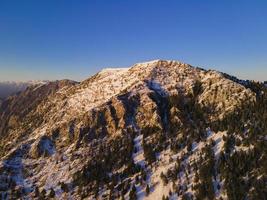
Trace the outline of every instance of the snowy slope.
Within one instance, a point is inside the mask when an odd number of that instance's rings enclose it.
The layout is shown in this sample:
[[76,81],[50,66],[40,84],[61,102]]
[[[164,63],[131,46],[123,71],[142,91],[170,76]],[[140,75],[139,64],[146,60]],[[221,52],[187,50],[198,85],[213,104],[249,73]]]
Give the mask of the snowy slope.
[[[0,147],[7,149],[0,161],[0,190],[5,191],[0,194],[8,195],[14,191],[7,184],[16,184],[16,191],[22,191],[22,195],[33,199],[36,188],[47,191],[53,190],[57,199],[77,199],[83,194],[89,199],[94,199],[93,191],[97,190],[99,199],[104,199],[104,196],[113,194],[115,199],[121,198],[120,184],[130,185],[124,197],[129,200],[130,190],[135,185],[137,199],[160,199],[164,196],[173,199],[182,199],[184,195],[196,195],[196,171],[192,165],[205,163],[201,160],[203,152],[207,146],[213,144],[212,149],[217,167],[221,154],[224,150],[225,143],[223,138],[228,132],[211,130],[209,124],[221,120],[244,102],[255,102],[256,96],[254,92],[240,84],[224,77],[222,73],[216,71],[197,68],[177,61],[154,60],[149,62],[139,63],[127,68],[107,68],[80,83],[70,84],[59,83],[55,90],[41,100],[36,107],[28,112],[26,116],[20,117],[7,115],[6,137],[0,140]],[[103,176],[107,175],[111,179],[116,179],[114,185],[101,183],[97,185],[95,180],[85,184],[88,180],[75,181],[80,172],[86,171],[88,166],[106,167],[109,160],[113,160],[113,166],[103,170]],[[228,199],[223,185],[224,181],[220,177],[220,173],[216,171],[216,176],[212,178],[216,199]],[[144,142],[148,142],[156,153],[156,160],[149,164],[145,151]],[[162,179],[162,174],[172,173],[180,164],[176,179],[165,183]],[[124,177],[130,160],[139,169]],[[46,84],[41,84],[33,88],[31,92],[36,92],[44,90]],[[141,177],[142,173],[146,173],[146,178],[141,184],[137,177]],[[171,146],[172,141],[179,147],[175,152]],[[196,137],[204,130],[206,136]],[[82,175],[79,180],[86,176],[90,176],[89,172]],[[246,149],[242,145],[234,151]],[[146,195],[146,187],[150,187],[150,192]],[[189,145],[185,142],[192,142],[191,151]],[[196,92],[198,83],[202,87]],[[114,160],[114,154],[120,156]],[[175,134],[170,132],[173,127]],[[113,178],[117,173],[119,178]],[[200,116],[204,118],[200,123]]]

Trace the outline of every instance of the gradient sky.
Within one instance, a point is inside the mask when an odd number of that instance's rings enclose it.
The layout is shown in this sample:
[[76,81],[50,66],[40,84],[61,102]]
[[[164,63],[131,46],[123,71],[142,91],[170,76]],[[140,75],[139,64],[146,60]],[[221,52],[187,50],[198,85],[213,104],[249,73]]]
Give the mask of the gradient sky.
[[59,79],[67,78],[78,80],[84,79],[105,67],[126,67],[138,62],[157,59],[172,59],[181,61],[208,69],[215,69],[226,72],[244,79],[267,80],[267,0],[261,0],[180,0],[69,0],[0,0],[0,81],[12,80]]

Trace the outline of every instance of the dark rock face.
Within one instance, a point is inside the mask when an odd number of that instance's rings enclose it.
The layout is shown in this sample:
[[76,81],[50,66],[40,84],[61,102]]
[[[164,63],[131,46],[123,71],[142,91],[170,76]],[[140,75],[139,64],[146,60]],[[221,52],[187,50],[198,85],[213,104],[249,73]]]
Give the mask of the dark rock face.
[[43,136],[34,143],[36,144],[33,144],[30,153],[31,157],[36,158],[38,158],[42,156],[49,156],[53,155],[56,151],[55,145],[54,144],[52,140],[47,136]]
[[[141,193],[147,191],[147,198],[175,197],[206,199],[214,199],[215,195],[219,197],[225,195],[229,198],[244,199],[242,187],[238,187],[239,183],[245,184],[251,198],[261,199],[262,192],[254,191],[251,185],[255,184],[263,191],[266,172],[264,167],[254,167],[264,165],[266,155],[264,138],[267,128],[265,123],[267,99],[266,87],[252,83],[245,86],[215,71],[207,71],[174,61],[153,61],[153,62],[137,64],[130,69],[104,70],[83,82],[79,83],[65,80],[48,83],[39,87],[30,87],[23,92],[5,100],[0,107],[0,195],[10,198],[40,198],[54,192],[59,199],[71,198],[104,199],[108,197],[112,199],[142,197]],[[238,188],[232,190],[231,180],[235,181]],[[242,166],[234,170],[230,166]],[[141,191],[136,193],[136,188]]]

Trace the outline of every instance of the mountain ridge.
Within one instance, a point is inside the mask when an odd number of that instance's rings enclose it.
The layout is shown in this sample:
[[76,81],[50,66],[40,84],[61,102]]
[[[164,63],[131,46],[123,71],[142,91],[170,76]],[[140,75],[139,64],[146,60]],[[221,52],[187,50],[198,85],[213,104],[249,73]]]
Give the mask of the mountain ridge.
[[[54,194],[58,198],[72,198],[77,199],[83,196],[90,199],[96,196],[103,199],[105,195],[116,199],[123,196],[127,198],[152,199],[160,195],[168,196],[174,198],[190,198],[194,196],[212,198],[230,198],[231,192],[223,182],[228,181],[227,177],[222,180],[219,179],[219,172],[214,172],[215,176],[207,175],[207,182],[194,182],[194,178],[205,171],[201,166],[207,166],[201,162],[201,151],[211,162],[209,166],[217,170],[221,156],[228,152],[228,142],[232,137],[238,138],[243,144],[235,149],[246,149],[242,142],[247,140],[246,135],[235,135],[229,127],[233,126],[229,120],[237,117],[244,106],[251,107],[261,102],[263,97],[259,91],[264,91],[261,85],[251,82],[243,85],[220,72],[198,68],[176,61],[155,60],[150,62],[138,63],[129,68],[123,69],[105,69],[85,80],[80,83],[65,80],[49,83],[37,88],[30,88],[4,102],[0,108],[1,123],[0,132],[1,159],[0,172],[0,193],[7,198],[14,193],[31,198],[38,198],[37,194],[42,195],[40,190]],[[208,197],[203,194],[203,184],[217,186],[206,191]],[[244,113],[244,119],[239,127],[251,126]],[[165,182],[174,172],[173,179],[174,188]],[[191,169],[198,161],[200,168]],[[264,124],[262,130],[259,134],[264,134]],[[127,187],[122,192],[121,187]],[[184,175],[188,173],[189,179]],[[11,188],[10,184],[16,186]]]

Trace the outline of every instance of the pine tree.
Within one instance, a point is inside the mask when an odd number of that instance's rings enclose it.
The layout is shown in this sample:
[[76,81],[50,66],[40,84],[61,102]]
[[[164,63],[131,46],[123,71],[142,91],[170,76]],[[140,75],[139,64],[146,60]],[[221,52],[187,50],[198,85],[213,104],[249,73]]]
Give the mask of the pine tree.
[[133,185],[132,190],[130,192],[129,196],[130,200],[136,200],[137,198],[136,193],[136,189],[135,185]]
[[37,185],[35,188],[35,193],[34,191],[35,195],[33,196],[37,197],[41,196],[40,195],[39,189]]
[[50,198],[54,198],[55,196],[55,192],[53,188],[51,188],[49,195]]
[[168,180],[166,176],[162,171],[160,175],[160,176],[162,180],[164,185],[167,185],[168,184]]
[[146,196],[148,196],[150,192],[150,188],[148,184],[147,183],[146,190]]
[[41,196],[41,199],[45,199],[46,195],[46,191],[47,190],[43,189],[40,196]]
[[61,184],[61,188],[64,192],[68,193],[69,191],[67,184],[66,185],[63,181]]

